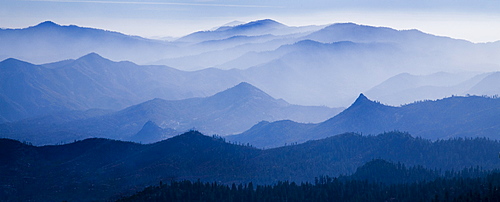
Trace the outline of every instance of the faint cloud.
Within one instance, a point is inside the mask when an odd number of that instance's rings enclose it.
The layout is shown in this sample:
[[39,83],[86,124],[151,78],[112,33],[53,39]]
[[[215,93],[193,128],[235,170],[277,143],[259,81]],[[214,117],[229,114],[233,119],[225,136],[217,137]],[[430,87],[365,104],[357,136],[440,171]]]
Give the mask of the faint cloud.
[[[84,3],[105,4],[126,4],[147,5],[165,5],[186,6],[195,6],[216,7],[229,7],[250,8],[280,8],[275,6],[257,5],[249,5],[229,4],[225,4],[203,3],[190,3],[168,2],[140,2],[118,1],[97,1],[93,0],[89,1],[83,0],[24,0],[26,1],[47,2],[51,2],[72,3]],[[200,1],[203,2],[210,2],[208,1]]]

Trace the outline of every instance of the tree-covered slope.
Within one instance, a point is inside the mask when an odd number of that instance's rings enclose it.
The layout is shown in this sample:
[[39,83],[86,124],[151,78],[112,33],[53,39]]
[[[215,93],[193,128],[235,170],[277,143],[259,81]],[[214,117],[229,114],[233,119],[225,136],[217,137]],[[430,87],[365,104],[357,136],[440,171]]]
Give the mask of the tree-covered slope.
[[[79,201],[100,200],[123,194],[130,194],[146,186],[172,180],[191,180],[214,181],[226,184],[252,182],[256,184],[268,184],[286,180],[298,182],[313,181],[316,176],[335,176],[355,173],[357,168],[370,161],[379,158],[402,163],[410,167],[420,165],[427,169],[456,170],[477,166],[486,170],[498,168],[500,164],[498,157],[499,142],[482,138],[445,140],[434,142],[397,132],[387,133],[376,136],[363,136],[355,134],[345,134],[301,144],[273,149],[263,150],[230,144],[219,137],[208,137],[194,131],[156,143],[147,145],[103,139],[89,139],[65,145],[37,147],[6,139],[1,139],[0,172],[5,174],[0,179],[1,186],[5,188],[0,197],[21,200],[60,201],[64,200]],[[358,174],[353,176],[366,176],[366,172],[358,169]]]

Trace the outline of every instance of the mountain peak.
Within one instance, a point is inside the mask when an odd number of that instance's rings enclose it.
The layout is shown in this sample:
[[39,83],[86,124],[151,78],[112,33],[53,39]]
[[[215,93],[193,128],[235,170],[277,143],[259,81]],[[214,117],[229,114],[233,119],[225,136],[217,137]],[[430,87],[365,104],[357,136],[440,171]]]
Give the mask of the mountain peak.
[[15,58],[8,58],[0,62],[1,63],[7,63],[11,64],[16,63],[26,63],[26,62],[19,60]]
[[56,27],[61,26],[51,21],[43,21],[45,22],[40,23],[34,27]]
[[246,30],[256,28],[272,29],[276,28],[285,27],[287,26],[276,21],[269,19],[264,19],[262,20],[252,21],[245,24],[238,25],[233,27],[233,29],[240,30]]
[[150,120],[148,121],[144,124],[142,129],[155,129],[155,130],[160,128],[156,123]]
[[244,89],[257,89],[257,88],[249,83],[245,82],[242,82],[240,83],[233,87],[233,88]]
[[285,26],[285,25],[274,20],[270,19],[264,19],[260,20],[252,21],[246,24],[247,25],[259,25],[276,26]]
[[109,60],[105,58],[94,52],[92,52],[77,59],[77,61],[87,61],[104,60]]
[[191,130],[189,131],[184,133],[176,136],[172,138],[168,139],[169,141],[178,140],[188,140],[189,143],[194,143],[200,140],[202,141],[207,140],[212,138],[210,137],[209,137],[196,130]]
[[360,94],[357,99],[356,99],[354,103],[370,102],[373,102],[367,98],[363,93],[360,93]]
[[360,93],[360,94],[356,100],[354,102],[349,108],[357,108],[359,106],[385,106],[385,105],[378,103],[380,102],[373,101],[369,99],[362,93]]
[[[37,66],[36,65],[20,60],[13,58],[9,58],[0,62],[0,68],[3,68],[12,70],[16,70],[24,69],[29,68],[27,69],[32,69],[33,66]],[[24,68],[21,68],[22,67]]]
[[230,106],[234,104],[234,103],[245,102],[252,100],[262,102],[273,102],[277,99],[275,99],[263,91],[256,87],[246,82],[242,82],[237,85],[228,89],[218,93],[208,98],[208,101],[217,103],[222,106]]
[[267,97],[273,99],[275,98],[273,98],[263,91],[247,82],[241,82],[235,86],[228,89],[224,91],[218,93],[211,97],[225,97],[229,96],[237,98],[253,96],[254,97]]

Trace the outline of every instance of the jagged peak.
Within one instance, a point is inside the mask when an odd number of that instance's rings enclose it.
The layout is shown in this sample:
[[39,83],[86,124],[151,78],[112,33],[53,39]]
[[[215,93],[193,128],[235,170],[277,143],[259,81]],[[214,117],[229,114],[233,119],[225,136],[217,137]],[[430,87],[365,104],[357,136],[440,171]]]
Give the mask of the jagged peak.
[[354,103],[363,102],[368,102],[366,101],[370,102],[374,102],[370,100],[362,93],[360,93],[358,97],[355,101]]
[[380,103],[381,102],[373,101],[369,99],[362,93],[360,93],[360,94],[356,100],[354,102],[348,109],[355,107],[362,106],[387,106]]

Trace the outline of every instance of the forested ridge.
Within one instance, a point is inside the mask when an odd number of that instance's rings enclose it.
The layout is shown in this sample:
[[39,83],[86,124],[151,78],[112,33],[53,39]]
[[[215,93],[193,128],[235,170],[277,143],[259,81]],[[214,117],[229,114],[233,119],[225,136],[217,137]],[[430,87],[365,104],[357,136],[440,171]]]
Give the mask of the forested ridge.
[[[476,168],[470,168],[459,171],[448,172],[441,174],[435,170],[429,170],[419,166],[406,168],[404,164],[395,164],[380,159],[376,159],[367,163],[354,174],[350,176],[330,177],[326,176],[316,177],[314,182],[303,182],[299,183],[287,181],[280,181],[272,185],[255,185],[251,182],[242,184],[226,184],[214,182],[191,181],[187,180],[181,181],[172,181],[165,185],[161,181],[159,186],[151,186],[132,196],[121,198],[118,202],[137,201],[500,201],[500,175],[499,170],[487,171]],[[371,174],[363,176],[362,172]]]
[[[409,134],[400,132],[389,132],[375,136],[365,136],[353,133],[347,133],[305,143],[272,149],[263,150],[227,142],[222,137],[208,137],[196,131],[192,131],[154,144],[142,144],[95,138],[75,142],[70,144],[38,147],[12,140],[0,139],[0,186],[4,188],[0,192],[0,201],[32,200],[41,201],[88,201],[103,200],[132,194],[148,186],[163,182],[188,180],[193,181],[242,184],[269,185],[285,181],[298,183],[314,181],[314,177],[349,175],[356,177],[372,176],[370,169],[364,171],[362,166],[374,159],[382,159],[403,164],[416,171],[409,171],[407,180],[401,182],[399,178],[391,178],[398,169],[386,172],[384,179],[389,179],[393,182],[411,183],[424,178],[429,181],[439,174],[461,170],[472,167],[487,170],[500,168],[500,161],[498,157],[500,142],[483,138],[459,138],[447,140],[433,141],[413,137]],[[418,166],[433,171],[424,173]],[[383,172],[377,171],[382,176]]]

